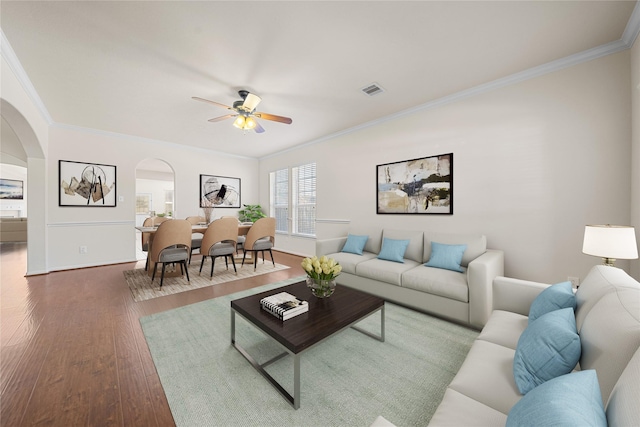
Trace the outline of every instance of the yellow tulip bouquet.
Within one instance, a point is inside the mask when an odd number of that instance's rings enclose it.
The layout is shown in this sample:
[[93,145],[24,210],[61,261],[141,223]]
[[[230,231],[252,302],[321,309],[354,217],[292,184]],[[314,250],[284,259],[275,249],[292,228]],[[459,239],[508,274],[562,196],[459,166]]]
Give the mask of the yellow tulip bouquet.
[[342,267],[332,258],[324,256],[319,257],[315,256],[310,258],[304,258],[301,264],[302,268],[307,272],[307,284],[315,296],[323,298],[332,295],[335,289],[335,278],[342,272]]

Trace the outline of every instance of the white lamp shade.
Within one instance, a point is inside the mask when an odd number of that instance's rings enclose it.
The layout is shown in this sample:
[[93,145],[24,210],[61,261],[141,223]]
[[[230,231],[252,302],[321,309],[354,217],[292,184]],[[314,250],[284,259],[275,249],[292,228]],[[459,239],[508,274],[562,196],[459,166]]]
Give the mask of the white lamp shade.
[[258,104],[260,103],[261,99],[260,97],[251,93],[248,93],[243,103],[243,107],[246,111],[250,113],[254,111]]
[[582,253],[594,256],[617,259],[634,259],[638,258],[638,252],[634,228],[627,226],[601,225],[587,225],[585,229]]

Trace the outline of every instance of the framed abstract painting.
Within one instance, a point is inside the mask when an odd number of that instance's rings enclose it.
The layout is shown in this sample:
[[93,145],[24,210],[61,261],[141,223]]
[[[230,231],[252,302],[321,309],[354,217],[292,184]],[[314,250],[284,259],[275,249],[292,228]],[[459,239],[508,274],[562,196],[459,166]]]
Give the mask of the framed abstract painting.
[[200,208],[206,208],[205,204],[212,203],[214,208],[241,208],[241,182],[240,178],[236,178],[220,176],[206,175],[200,174]]
[[377,165],[377,214],[434,214],[449,215],[453,214],[453,153]]
[[116,166],[93,163],[59,160],[59,206],[64,207],[72,206],[76,207],[116,207]]

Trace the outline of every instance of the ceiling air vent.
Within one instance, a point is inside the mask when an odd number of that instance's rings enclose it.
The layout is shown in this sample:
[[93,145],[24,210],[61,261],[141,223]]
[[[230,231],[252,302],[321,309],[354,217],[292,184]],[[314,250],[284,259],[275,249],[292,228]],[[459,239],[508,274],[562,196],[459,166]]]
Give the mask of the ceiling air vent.
[[361,89],[362,92],[369,96],[373,96],[378,94],[384,92],[384,90],[381,86],[376,83],[372,83],[372,84],[362,88]]

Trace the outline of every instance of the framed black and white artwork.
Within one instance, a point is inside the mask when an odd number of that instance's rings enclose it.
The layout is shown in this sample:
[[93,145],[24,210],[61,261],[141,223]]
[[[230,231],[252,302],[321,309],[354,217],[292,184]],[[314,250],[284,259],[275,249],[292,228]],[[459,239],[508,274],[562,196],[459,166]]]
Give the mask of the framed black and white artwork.
[[200,207],[204,208],[211,203],[216,208],[241,208],[241,182],[240,178],[226,177],[200,174]]
[[115,207],[117,198],[116,195],[116,166],[93,163],[89,163],[73,161],[59,160],[59,206],[64,207]]

